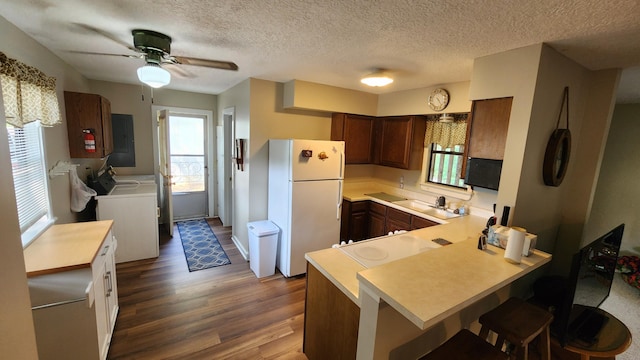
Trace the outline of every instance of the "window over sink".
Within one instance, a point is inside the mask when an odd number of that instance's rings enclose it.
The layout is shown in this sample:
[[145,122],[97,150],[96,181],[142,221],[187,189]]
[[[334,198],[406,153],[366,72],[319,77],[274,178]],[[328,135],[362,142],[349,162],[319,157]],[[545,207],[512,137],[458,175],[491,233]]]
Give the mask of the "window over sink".
[[468,113],[455,114],[428,115],[425,136],[423,162],[421,180],[421,187],[428,192],[445,193],[450,196],[461,198],[467,198],[470,192],[469,187],[464,184],[464,162],[465,150],[468,146],[467,131],[467,125]]

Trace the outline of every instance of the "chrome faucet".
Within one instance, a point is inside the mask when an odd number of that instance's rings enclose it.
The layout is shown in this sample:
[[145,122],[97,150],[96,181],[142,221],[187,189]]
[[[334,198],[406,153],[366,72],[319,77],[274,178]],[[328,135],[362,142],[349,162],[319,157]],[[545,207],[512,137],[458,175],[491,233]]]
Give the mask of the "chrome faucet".
[[444,209],[445,207],[446,201],[444,196],[439,196],[437,199],[435,204],[437,209]]

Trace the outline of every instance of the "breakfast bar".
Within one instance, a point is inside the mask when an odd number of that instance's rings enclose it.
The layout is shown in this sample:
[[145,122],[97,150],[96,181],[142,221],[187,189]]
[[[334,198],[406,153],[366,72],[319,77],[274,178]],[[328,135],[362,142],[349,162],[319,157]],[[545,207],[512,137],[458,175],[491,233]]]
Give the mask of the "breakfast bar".
[[[523,296],[528,291],[518,288],[517,280],[539,268],[551,260],[551,255],[536,249],[531,256],[523,257],[520,264],[505,262],[503,249],[491,246],[484,250],[477,249],[478,236],[486,224],[486,217],[468,215],[448,220],[447,223],[396,235],[397,246],[402,246],[402,236],[429,241],[439,238],[447,239],[451,245],[438,246],[411,256],[368,268],[338,247],[314,252],[305,255],[309,265],[308,282],[315,282],[315,277],[322,277],[351,303],[355,313],[359,314],[356,335],[355,353],[357,359],[384,359],[417,358],[439,345],[462,328],[470,328],[481,314],[492,309],[512,296]],[[314,343],[332,337],[314,326],[316,317],[310,314],[305,327],[305,353],[310,360],[328,355],[314,352],[327,346],[318,346]],[[308,293],[307,305],[313,310],[319,300],[313,299],[314,293]],[[381,240],[394,240],[390,235],[364,241],[372,244]],[[340,305],[332,304],[330,309],[338,309]],[[340,322],[341,318],[332,318],[331,322]],[[342,355],[353,350],[344,349]]]

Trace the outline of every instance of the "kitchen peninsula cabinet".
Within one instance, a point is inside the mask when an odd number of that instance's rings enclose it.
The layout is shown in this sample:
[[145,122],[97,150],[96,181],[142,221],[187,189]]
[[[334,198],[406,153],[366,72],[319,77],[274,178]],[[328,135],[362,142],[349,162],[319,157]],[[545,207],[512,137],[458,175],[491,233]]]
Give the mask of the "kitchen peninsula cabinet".
[[339,113],[332,113],[331,136],[331,140],[338,141],[345,141],[345,164],[368,164],[373,162],[373,149],[375,122],[376,117]]
[[307,290],[305,298],[305,322],[303,351],[309,360],[340,359],[355,359],[356,355],[360,312],[360,308],[339,289],[312,265],[307,264]]
[[[113,137],[112,130],[111,109],[109,100],[97,94],[70,92],[64,91],[70,158],[103,158],[113,152]],[[83,130],[90,129],[95,138],[95,152],[90,152],[85,149],[84,134]]]
[[380,165],[412,170],[421,169],[422,163],[422,157],[424,149],[424,139],[426,127],[426,119],[422,116],[398,116],[396,117],[385,117],[381,118],[380,144],[379,163]]
[[52,226],[24,250],[24,255],[31,301],[34,325],[39,356],[40,360],[55,359],[75,359],[102,360],[106,359],[119,307],[118,300],[114,253],[118,243],[112,234],[113,220],[56,225]]
[[467,130],[467,136],[469,139],[469,147],[467,156],[471,158],[475,158],[499,160],[503,160],[513,97],[501,98],[473,101],[470,125]]

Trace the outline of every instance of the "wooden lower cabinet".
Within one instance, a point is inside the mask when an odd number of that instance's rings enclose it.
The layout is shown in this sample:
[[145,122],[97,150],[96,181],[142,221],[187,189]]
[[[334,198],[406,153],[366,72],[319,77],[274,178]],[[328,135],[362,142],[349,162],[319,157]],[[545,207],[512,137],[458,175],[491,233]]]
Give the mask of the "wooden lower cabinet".
[[439,224],[435,222],[427,219],[416,216],[412,216],[411,229],[412,230],[419,229],[436,225],[438,225]]
[[342,210],[342,217],[340,237],[341,242],[351,240],[357,241],[382,236],[397,230],[404,230],[408,231],[436,225],[438,225],[438,223],[409,213],[371,201],[363,201],[351,202],[344,199]]
[[342,359],[356,359],[360,308],[312,265],[307,263],[307,284],[305,306],[305,316],[303,350],[309,360]]
[[377,237],[382,236],[386,234],[386,216],[387,206],[373,202],[370,202],[369,207],[369,225],[368,232],[369,238]]
[[408,231],[411,230],[411,219],[414,215],[392,208],[387,208],[386,225],[386,232],[392,232],[400,230],[404,230]]

